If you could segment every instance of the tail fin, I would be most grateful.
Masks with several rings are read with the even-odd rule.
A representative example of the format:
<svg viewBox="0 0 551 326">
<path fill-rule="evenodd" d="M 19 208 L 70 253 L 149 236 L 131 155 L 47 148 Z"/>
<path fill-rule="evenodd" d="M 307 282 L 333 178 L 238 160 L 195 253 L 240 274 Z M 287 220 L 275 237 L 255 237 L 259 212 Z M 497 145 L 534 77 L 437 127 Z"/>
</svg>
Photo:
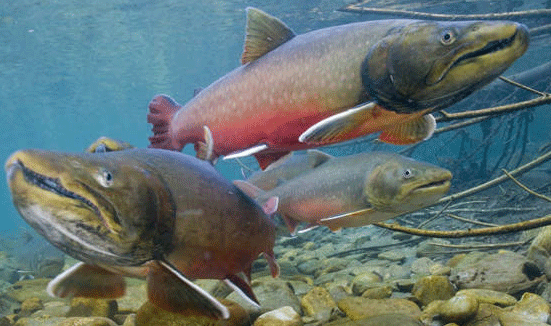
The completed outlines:
<svg viewBox="0 0 551 326">
<path fill-rule="evenodd" d="M 149 147 L 181 151 L 183 146 L 180 147 L 174 146 L 169 132 L 169 126 L 173 116 L 182 106 L 173 99 L 167 95 L 156 95 L 149 104 L 149 113 L 147 116 L 147 121 L 152 124 L 153 136 L 149 137 L 150 145 Z"/>
</svg>

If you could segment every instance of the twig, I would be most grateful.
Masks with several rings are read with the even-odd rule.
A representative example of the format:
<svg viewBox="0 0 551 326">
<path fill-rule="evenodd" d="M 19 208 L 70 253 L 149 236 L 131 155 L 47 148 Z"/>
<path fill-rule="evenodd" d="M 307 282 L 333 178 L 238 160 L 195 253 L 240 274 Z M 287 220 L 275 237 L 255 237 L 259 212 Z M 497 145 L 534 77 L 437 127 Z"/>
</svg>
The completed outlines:
<svg viewBox="0 0 551 326">
<path fill-rule="evenodd" d="M 547 216 L 536 219 L 495 227 L 472 229 L 452 231 L 423 230 L 415 228 L 404 227 L 395 223 L 391 224 L 378 222 L 372 224 L 380 227 L 391 230 L 421 236 L 441 238 L 454 238 L 478 236 L 495 235 L 527 230 L 537 228 L 551 224 L 551 215 L 547 215 Z"/>
<path fill-rule="evenodd" d="M 473 194 L 489 188 L 508 180 L 507 175 L 503 175 L 485 183 L 462 192 L 441 198 L 437 203 L 443 203 L 449 201 L 453 201 Z M 545 154 L 540 156 L 534 160 L 510 172 L 511 176 L 520 175 L 529 170 L 545 162 L 551 158 L 551 150 Z"/>
<path fill-rule="evenodd" d="M 431 218 L 428 219 L 422 223 L 421 223 L 417 226 L 420 228 L 436 219 L 437 218 L 451 205 L 452 201 L 450 201 L 446 203 L 443 208 L 438 211 L 436 215 Z"/>
<path fill-rule="evenodd" d="M 473 224 L 478 225 L 493 227 L 500 226 L 496 224 L 482 222 L 465 218 L 459 216 L 454 214 L 448 213 L 446 215 L 454 219 L 464 222 Z"/>
<path fill-rule="evenodd" d="M 499 13 L 479 14 L 457 15 L 429 13 L 395 9 L 387 9 L 368 7 L 362 7 L 367 1 L 351 4 L 337 10 L 347 12 L 351 12 L 363 14 L 369 14 L 392 15 L 407 18 L 434 20 L 489 20 L 523 18 L 535 18 L 542 17 L 547 18 L 551 13 L 551 9 L 542 9 L 511 12 Z"/>
<path fill-rule="evenodd" d="M 547 93 L 543 92 L 541 92 L 530 87 L 522 84 L 510 79 L 503 76 L 499 76 L 498 78 L 505 82 L 517 87 L 531 92 L 541 96 L 545 96 L 548 95 Z"/>
<path fill-rule="evenodd" d="M 505 175 L 508 177 L 520 187 L 524 190 L 533 195 L 541 199 L 543 199 L 549 202 L 551 202 L 551 198 L 550 198 L 546 196 L 535 192 L 530 189 L 513 177 L 509 172 L 504 169 L 501 170 L 505 173 Z"/>
<path fill-rule="evenodd" d="M 495 115 L 499 115 L 545 104 L 551 103 L 551 94 L 545 92 L 545 95 L 539 97 L 531 100 L 523 101 L 507 105 L 499 106 L 490 108 L 471 111 L 466 111 L 455 113 L 448 113 L 444 111 L 440 111 L 443 116 L 436 119 L 437 122 L 443 122 L 450 121 L 458 119 L 471 118 L 483 116 Z"/>
<path fill-rule="evenodd" d="M 533 239 L 528 239 L 528 240 L 512 242 L 507 243 L 487 244 L 459 244 L 459 245 L 439 243 L 435 242 L 428 242 L 427 244 L 431 245 L 445 248 L 464 249 L 492 249 L 504 247 L 524 245 Z"/>
</svg>

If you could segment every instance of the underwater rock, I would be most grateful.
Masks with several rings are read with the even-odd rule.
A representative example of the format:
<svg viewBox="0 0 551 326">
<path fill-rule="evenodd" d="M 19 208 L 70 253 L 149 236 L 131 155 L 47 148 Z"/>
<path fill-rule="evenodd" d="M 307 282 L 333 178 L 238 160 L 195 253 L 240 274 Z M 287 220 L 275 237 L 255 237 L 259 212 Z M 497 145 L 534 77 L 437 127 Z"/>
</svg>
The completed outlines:
<svg viewBox="0 0 551 326">
<path fill-rule="evenodd" d="M 464 289 L 457 292 L 455 296 L 464 295 L 469 295 L 475 297 L 479 303 L 486 303 L 495 305 L 503 307 L 512 306 L 516 304 L 517 300 L 512 296 L 505 293 L 486 289 Z"/>
<path fill-rule="evenodd" d="M 368 317 L 360 320 L 354 321 L 348 323 L 338 324 L 344 326 L 382 326 L 380 325 L 389 326 L 423 326 L 417 319 L 411 316 L 403 314 L 395 313 L 389 313 L 391 314 L 386 314 Z"/>
<path fill-rule="evenodd" d="M 336 309 L 337 311 L 337 305 L 329 292 L 325 288 L 319 287 L 315 287 L 309 292 L 301 298 L 301 305 L 305 314 L 314 317 L 317 321 L 324 322 L 328 322 Z"/>
<path fill-rule="evenodd" d="M 229 300 L 220 299 L 220 302 L 226 306 L 230 313 L 230 318 L 226 320 L 214 320 L 208 317 L 194 316 L 185 316 L 181 314 L 172 313 L 159 308 L 148 301 L 141 306 L 136 315 L 135 320 L 135 325 L 138 326 L 154 325 L 173 326 L 225 326 L 242 326 L 250 324 L 249 316 L 245 310 L 237 304 Z"/>
<path fill-rule="evenodd" d="M 377 255 L 379 259 L 383 259 L 388 260 L 394 262 L 401 262 L 405 260 L 407 256 L 406 250 L 404 249 L 400 249 L 402 250 L 391 250 L 383 252 Z"/>
<path fill-rule="evenodd" d="M 44 304 L 44 306 L 42 309 L 35 312 L 30 317 L 35 319 L 49 317 L 66 317 L 67 313 L 70 308 L 65 301 L 52 301 Z"/>
<path fill-rule="evenodd" d="M 468 294 L 460 294 L 462 295 L 457 295 L 445 301 L 439 300 L 432 301 L 423 311 L 423 315 L 421 319 L 425 324 L 431 324 L 434 319 L 441 320 L 446 323 L 463 323 L 472 317 L 477 313 L 479 306 L 479 302 L 475 297 Z"/>
<path fill-rule="evenodd" d="M 368 273 L 363 273 L 356 276 L 352 281 L 352 292 L 358 296 L 363 294 L 367 289 L 372 288 L 376 284 L 381 282 L 383 280 L 379 274 L 372 272 L 366 272 Z"/>
<path fill-rule="evenodd" d="M 429 258 L 427 257 L 422 257 L 412 262 L 411 267 L 411 272 L 416 275 L 420 276 L 431 275 L 431 266 L 435 265 L 436 263 Z"/>
<path fill-rule="evenodd" d="M 551 253 L 551 226 L 547 226 L 542 228 L 538 234 L 531 243 L 529 248 L 527 252 L 527 257 L 535 262 L 538 267 L 545 273 L 548 278 L 551 278 L 551 259 L 550 261 Z"/>
<path fill-rule="evenodd" d="M 299 313 L 302 313 L 302 311 L 299 300 L 288 282 L 282 279 L 274 279 L 271 277 L 262 277 L 253 279 L 251 286 L 255 294 L 261 305 L 261 309 L 259 311 L 239 295 L 235 291 L 225 298 L 234 302 L 235 302 L 246 309 L 250 314 L 254 316 L 286 306 L 290 306 Z"/>
<path fill-rule="evenodd" d="M 50 280 L 48 279 L 41 278 L 39 279 L 25 280 L 19 281 L 14 284 L 7 289 L 6 289 L 5 293 L 8 297 L 13 299 L 19 302 L 23 302 L 26 298 L 37 297 L 44 303 L 51 301 L 59 300 L 59 299 L 50 297 L 46 291 L 46 287 Z"/>
<path fill-rule="evenodd" d="M 450 282 L 446 276 L 431 275 L 423 277 L 416 282 L 412 290 L 413 296 L 424 306 L 435 300 L 446 300 L 451 298 L 454 296 L 455 292 L 453 285 Z"/>
<path fill-rule="evenodd" d="M 253 325 L 256 326 L 302 326 L 303 324 L 301 317 L 291 306 L 286 306 L 263 314 L 257 318 Z"/>
<path fill-rule="evenodd" d="M 520 314 L 521 315 L 525 315 L 545 323 L 549 320 L 551 309 L 548 302 L 544 299 L 538 295 L 531 293 L 527 292 L 522 295 L 522 297 L 512 309 L 511 312 Z"/>
<path fill-rule="evenodd" d="M 364 291 L 361 296 L 365 298 L 376 299 L 381 299 L 390 298 L 392 294 L 393 290 L 391 286 L 387 285 L 382 285 L 372 288 L 370 288 Z"/>
<path fill-rule="evenodd" d="M 360 320 L 369 317 L 387 314 L 402 314 L 417 318 L 421 315 L 421 311 L 415 303 L 409 300 L 392 298 L 388 299 L 370 299 L 358 297 L 349 297 L 343 299 L 338 302 L 338 306 L 351 320 Z"/>
<path fill-rule="evenodd" d="M 70 300 L 70 309 L 67 313 L 66 317 L 103 317 L 112 318 L 116 314 L 118 309 L 117 302 L 112 299 L 101 299 L 89 298 L 77 297 Z"/>
<path fill-rule="evenodd" d="M 501 251 L 494 254 L 471 253 L 467 255 L 452 268 L 452 273 L 449 279 L 460 289 L 474 288 L 485 289 L 489 289 L 507 293 L 513 295 L 533 289 L 546 278 L 535 264 L 522 255 L 508 251 Z"/>
<path fill-rule="evenodd" d="M 126 292 L 124 296 L 117 299 L 118 311 L 121 313 L 133 313 L 137 312 L 140 307 L 147 301 L 147 290 L 145 281 L 131 278 L 126 278 Z"/>
<path fill-rule="evenodd" d="M 25 316 L 29 316 L 33 313 L 44 308 L 44 305 L 40 299 L 36 297 L 32 297 L 24 300 L 21 304 L 19 315 L 19 316 L 23 317 Z"/>
</svg>

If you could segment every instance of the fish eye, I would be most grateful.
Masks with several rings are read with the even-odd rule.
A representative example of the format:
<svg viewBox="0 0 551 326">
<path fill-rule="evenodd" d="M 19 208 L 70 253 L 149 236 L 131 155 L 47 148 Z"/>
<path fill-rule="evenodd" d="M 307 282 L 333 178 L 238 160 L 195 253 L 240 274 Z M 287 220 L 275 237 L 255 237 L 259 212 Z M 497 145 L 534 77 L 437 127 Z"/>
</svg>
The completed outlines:
<svg viewBox="0 0 551 326">
<path fill-rule="evenodd" d="M 440 42 L 441 41 L 442 44 L 447 45 L 452 44 L 455 40 L 455 35 L 452 31 L 448 30 L 442 34 Z"/>
<path fill-rule="evenodd" d="M 107 188 L 108 187 L 112 186 L 114 181 L 113 178 L 113 174 L 109 171 L 105 169 L 101 169 L 98 174 L 97 176 L 97 180 L 100 184 L 102 186 Z"/>
<path fill-rule="evenodd" d="M 404 169 L 403 176 L 406 180 L 407 179 L 414 177 L 414 174 L 412 170 L 410 169 L 406 169 L 405 171 Z"/>
</svg>

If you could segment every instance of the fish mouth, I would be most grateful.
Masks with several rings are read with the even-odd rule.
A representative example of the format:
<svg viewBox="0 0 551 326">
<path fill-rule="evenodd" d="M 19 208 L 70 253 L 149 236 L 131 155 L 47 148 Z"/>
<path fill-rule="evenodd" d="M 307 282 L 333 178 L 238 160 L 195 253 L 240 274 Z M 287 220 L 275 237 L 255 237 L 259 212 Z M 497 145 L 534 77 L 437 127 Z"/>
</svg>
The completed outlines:
<svg viewBox="0 0 551 326">
<path fill-rule="evenodd" d="M 420 185 L 411 190 L 413 191 L 412 192 L 422 191 L 423 192 L 435 190 L 441 190 L 446 191 L 450 188 L 452 176 L 453 175 L 449 174 L 444 176 L 441 179 Z"/>
<path fill-rule="evenodd" d="M 20 160 L 14 161 L 9 168 L 10 172 L 15 168 L 19 168 L 22 172 L 24 178 L 27 183 L 59 196 L 75 200 L 90 208 L 98 217 L 102 221 L 103 225 L 110 229 L 107 224 L 98 206 L 86 198 L 74 192 L 69 190 L 63 186 L 59 178 L 55 178 L 44 175 L 32 170 L 24 165 Z M 91 190 L 87 186 L 86 190 Z M 96 195 L 99 195 L 95 192 Z"/>
<path fill-rule="evenodd" d="M 492 53 L 498 52 L 499 51 L 510 46 L 515 40 L 519 32 L 518 28 L 513 35 L 507 38 L 491 41 L 487 43 L 484 47 L 478 50 L 471 52 L 465 54 L 461 56 L 451 65 L 450 69 L 451 69 L 460 64 L 460 63 L 469 59 L 478 57 Z"/>
</svg>

